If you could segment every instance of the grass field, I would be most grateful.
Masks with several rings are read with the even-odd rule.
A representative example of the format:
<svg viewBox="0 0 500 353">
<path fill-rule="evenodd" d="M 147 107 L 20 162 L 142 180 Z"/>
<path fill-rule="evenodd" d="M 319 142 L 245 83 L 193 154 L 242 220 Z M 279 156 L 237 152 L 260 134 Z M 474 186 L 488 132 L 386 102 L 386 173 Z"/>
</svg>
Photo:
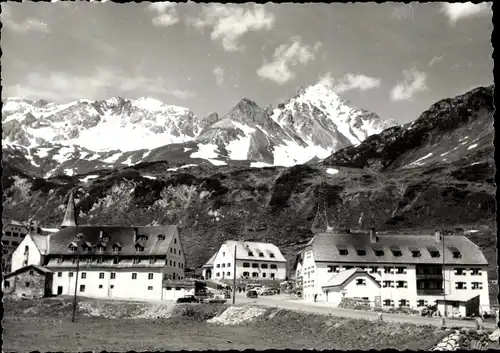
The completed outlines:
<svg viewBox="0 0 500 353">
<path fill-rule="evenodd" d="M 22 304 L 23 310 L 14 310 L 17 304 L 11 302 L 5 308 L 3 342 L 3 350 L 8 352 L 47 351 L 127 351 L 184 350 L 274 349 L 312 349 L 361 350 L 393 348 L 403 350 L 407 349 L 412 350 L 428 349 L 447 333 L 432 327 L 425 327 L 403 324 L 377 323 L 365 320 L 351 320 L 270 308 L 262 317 L 251 323 L 225 326 L 206 323 L 206 319 L 220 312 L 224 308 L 199 305 L 178 306 L 175 317 L 160 319 L 111 319 L 79 315 L 75 323 L 71 323 L 71 316 L 65 307 L 57 316 L 57 311 L 51 310 L 53 315 L 23 314 L 29 302 L 25 301 L 17 303 Z M 50 304 L 43 301 L 43 307 Z"/>
</svg>

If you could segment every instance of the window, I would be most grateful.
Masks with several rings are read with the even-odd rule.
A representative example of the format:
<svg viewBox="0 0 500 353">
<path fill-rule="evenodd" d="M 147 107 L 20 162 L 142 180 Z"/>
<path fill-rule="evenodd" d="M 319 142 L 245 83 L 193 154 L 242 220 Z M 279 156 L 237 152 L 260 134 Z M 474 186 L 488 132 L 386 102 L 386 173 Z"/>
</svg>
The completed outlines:
<svg viewBox="0 0 500 353">
<path fill-rule="evenodd" d="M 348 254 L 348 250 L 346 249 L 339 249 L 339 254 L 343 256 L 349 255 Z"/>
<path fill-rule="evenodd" d="M 220 277 L 220 273 L 218 271 L 216 274 L 216 277 Z"/>
<path fill-rule="evenodd" d="M 77 251 L 77 247 L 73 245 L 70 245 L 68 248 L 70 252 L 75 252 Z"/>
<path fill-rule="evenodd" d="M 11 242 L 12 246 L 18 246 L 19 244 L 19 242 L 17 241 L 13 241 Z"/>
<path fill-rule="evenodd" d="M 477 268 L 473 268 L 475 269 L 471 269 L 471 275 L 474 276 L 481 275 L 481 270 Z"/>
<path fill-rule="evenodd" d="M 402 300 L 399 300 L 399 306 L 403 307 L 405 306 L 409 306 L 409 304 L 408 300 L 404 299 L 400 299 Z"/>
<path fill-rule="evenodd" d="M 154 264 L 156 261 L 156 259 L 155 258 L 151 258 L 149 262 L 150 264 Z"/>
<path fill-rule="evenodd" d="M 81 279 L 86 279 L 86 274 L 87 273 L 83 272 L 81 274 Z"/>
<path fill-rule="evenodd" d="M 83 234 L 82 233 L 78 233 L 76 236 L 77 240 L 79 240 L 83 239 Z"/>
<path fill-rule="evenodd" d="M 173 252 L 175 255 L 176 253 L 176 249 L 174 247 Z"/>
<path fill-rule="evenodd" d="M 138 252 L 143 252 L 144 248 L 142 245 L 138 244 L 135 246 L 135 250 Z"/>
<path fill-rule="evenodd" d="M 253 278 L 257 278 L 258 277 L 258 273 L 257 272 L 253 272 L 252 275 Z"/>
<path fill-rule="evenodd" d="M 262 252 L 260 252 L 259 255 L 259 257 L 264 257 L 264 253 Z"/>
<path fill-rule="evenodd" d="M 259 267 L 257 263 L 252 263 L 252 268 L 258 268 Z"/>
<path fill-rule="evenodd" d="M 386 306 L 391 306 L 392 304 L 392 300 L 390 299 L 386 299 L 383 301 L 383 305 Z"/>
<path fill-rule="evenodd" d="M 149 273 L 148 276 L 148 280 L 152 280 L 154 276 L 154 273 Z"/>
<path fill-rule="evenodd" d="M 97 258 L 97 263 L 103 263 L 103 259 L 104 258 L 101 257 Z"/>
<path fill-rule="evenodd" d="M 30 282 L 25 282 L 25 287 L 28 288 L 30 287 Z"/>
<path fill-rule="evenodd" d="M 99 279 L 104 279 L 104 273 L 100 272 L 102 273 L 99 273 Z"/>
<path fill-rule="evenodd" d="M 174 244 L 177 244 L 177 238 L 174 238 Z"/>
<path fill-rule="evenodd" d="M 406 268 L 404 267 L 396 267 L 396 273 L 399 274 L 406 274 Z"/>
<path fill-rule="evenodd" d="M 133 280 L 137 279 L 137 273 L 132 273 L 132 278 Z"/>
<path fill-rule="evenodd" d="M 115 279 L 116 277 L 116 273 L 111 273 L 110 275 L 110 279 Z"/>
<path fill-rule="evenodd" d="M 62 272 L 58 272 L 57 275 L 58 277 L 62 277 Z"/>
<path fill-rule="evenodd" d="M 391 249 L 393 256 L 397 257 L 401 257 L 402 255 L 402 253 L 400 249 L 398 248 L 391 248 Z"/>
<path fill-rule="evenodd" d="M 172 287 L 166 287 L 166 290 L 172 290 Z"/>
<path fill-rule="evenodd" d="M 455 289 L 463 290 L 467 289 L 466 286 L 466 282 L 456 282 L 455 285 Z"/>
<path fill-rule="evenodd" d="M 62 263 L 63 262 L 63 258 L 62 257 L 58 257 L 57 262 L 58 263 Z"/>
<path fill-rule="evenodd" d="M 243 265 L 244 268 L 249 268 L 250 266 L 250 264 L 246 262 L 244 262 Z"/>
<path fill-rule="evenodd" d="M 173 267 L 177 266 L 176 265 L 176 261 L 173 261 Z"/>
<path fill-rule="evenodd" d="M 163 234 L 159 234 L 158 236 L 158 240 L 161 240 L 159 241 L 165 240 L 165 236 Z M 174 244 L 176 241 L 176 239 L 174 239 Z"/>
<path fill-rule="evenodd" d="M 396 287 L 399 288 L 407 288 L 407 282 L 405 281 L 397 281 L 396 283 Z"/>
<path fill-rule="evenodd" d="M 217 263 L 216 268 L 220 268 L 220 264 L 218 264 Z"/>
<path fill-rule="evenodd" d="M 32 270 L 30 270 L 29 273 L 30 276 L 33 276 L 34 275 L 34 271 Z"/>
<path fill-rule="evenodd" d="M 248 256 L 253 256 L 253 252 L 249 251 L 248 254 Z"/>
<path fill-rule="evenodd" d="M 412 250 L 412 257 L 417 258 L 421 256 L 421 254 L 419 250 Z"/>
<path fill-rule="evenodd" d="M 268 264 L 261 264 L 261 268 L 263 269 L 267 269 L 268 268 Z"/>
<path fill-rule="evenodd" d="M 153 290 L 153 286 L 148 286 L 148 290 Z"/>
<path fill-rule="evenodd" d="M 465 269 L 461 268 L 456 268 L 454 269 L 455 273 L 454 274 L 458 276 L 466 275 L 465 274 Z"/>
<path fill-rule="evenodd" d="M 121 247 L 117 245 L 115 245 L 112 247 L 112 251 L 116 253 L 120 252 L 121 251 Z"/>
<path fill-rule="evenodd" d="M 356 285 L 359 286 L 366 286 L 366 279 L 362 278 L 358 278 L 357 280 L 356 278 Z"/>
<path fill-rule="evenodd" d="M 425 300 L 418 300 L 417 303 L 417 307 L 422 307 L 427 305 L 427 301 Z"/>
<path fill-rule="evenodd" d="M 223 263 L 222 266 L 222 268 L 225 268 L 225 263 Z"/>
<path fill-rule="evenodd" d="M 77 258 L 73 258 L 72 261 L 73 264 L 76 264 L 78 260 Z"/>
<path fill-rule="evenodd" d="M 110 285 L 110 289 L 113 289 L 114 287 L 114 285 Z"/>
<path fill-rule="evenodd" d="M 226 275 L 229 276 L 231 275 L 231 272 L 227 272 Z"/>
<path fill-rule="evenodd" d="M 133 260 L 133 264 L 139 264 L 140 263 L 140 259 L 138 258 L 134 258 Z"/>
<path fill-rule="evenodd" d="M 275 277 L 275 274 L 274 273 L 270 273 L 271 280 L 272 279 L 276 278 Z"/>
<path fill-rule="evenodd" d="M 103 287 L 103 285 L 101 284 L 97 287 L 100 289 L 104 288 Z"/>
<path fill-rule="evenodd" d="M 106 247 L 105 246 L 99 245 L 97 249 L 99 252 L 102 252 L 106 250 Z"/>
<path fill-rule="evenodd" d="M 225 252 L 222 252 L 222 256 L 224 257 L 225 256 Z"/>
<path fill-rule="evenodd" d="M 370 273 L 374 273 L 377 272 L 378 268 L 374 266 L 370 266 L 372 267 L 369 267 L 369 271 Z"/>
<path fill-rule="evenodd" d="M 453 252 L 453 258 L 461 258 L 461 253 L 457 251 L 458 252 Z"/>
<path fill-rule="evenodd" d="M 227 263 L 227 267 L 231 267 L 231 264 L 229 263 Z"/>
<path fill-rule="evenodd" d="M 366 251 L 363 249 L 357 249 L 356 251 L 358 256 L 364 256 L 366 255 Z"/>
<path fill-rule="evenodd" d="M 328 266 L 328 271 L 329 273 L 336 272 L 338 267 L 339 266 L 335 266 L 332 265 Z"/>
<path fill-rule="evenodd" d="M 266 278 L 266 273 L 262 273 L 262 277 L 265 278 Z"/>
<path fill-rule="evenodd" d="M 119 258 L 114 258 L 113 260 L 113 264 L 118 264 L 119 262 Z"/>
<path fill-rule="evenodd" d="M 169 265 L 172 266 L 172 260 L 169 260 Z M 218 265 L 217 267 L 219 267 Z"/>
<path fill-rule="evenodd" d="M 471 287 L 471 289 L 475 290 L 479 289 L 479 290 L 483 289 L 482 284 L 481 282 L 472 282 Z"/>
<path fill-rule="evenodd" d="M 386 274 L 390 274 L 391 272 L 391 267 L 384 267 L 384 273 Z"/>
<path fill-rule="evenodd" d="M 270 258 L 275 258 L 275 257 L 274 253 L 270 253 Z"/>
<path fill-rule="evenodd" d="M 180 291 L 182 289 L 180 287 L 176 287 L 175 290 Z"/>
<path fill-rule="evenodd" d="M 11 236 L 11 232 L 9 231 L 7 231 L 6 234 L 6 236 Z"/>
<path fill-rule="evenodd" d="M 270 267 L 272 269 L 277 269 L 277 265 L 275 264 L 271 264 Z"/>
<path fill-rule="evenodd" d="M 249 277 L 249 272 L 243 272 L 243 277 Z"/>
<path fill-rule="evenodd" d="M 173 251 L 172 248 L 169 249 L 170 253 L 174 252 Z"/>
<path fill-rule="evenodd" d="M 85 285 L 80 285 L 80 289 L 79 287 L 80 291 L 81 292 L 85 292 Z"/>
<path fill-rule="evenodd" d="M 4 245 L 9 245 L 9 241 L 3 240 L 2 243 Z"/>
<path fill-rule="evenodd" d="M 384 256 L 384 251 L 379 249 L 375 249 L 377 250 L 374 250 L 376 256 L 379 257 Z"/>
<path fill-rule="evenodd" d="M 4 287 L 6 288 L 10 288 L 10 282 L 6 280 L 4 282 Z"/>
<path fill-rule="evenodd" d="M 13 232 L 13 236 L 16 237 L 18 237 L 18 233 L 17 232 Z"/>
<path fill-rule="evenodd" d="M 74 273 L 73 272 L 69 272 L 68 275 L 71 279 L 74 275 Z"/>
<path fill-rule="evenodd" d="M 393 287 L 393 282 L 391 281 L 383 281 L 383 288 L 393 288 L 394 286 Z"/>
</svg>

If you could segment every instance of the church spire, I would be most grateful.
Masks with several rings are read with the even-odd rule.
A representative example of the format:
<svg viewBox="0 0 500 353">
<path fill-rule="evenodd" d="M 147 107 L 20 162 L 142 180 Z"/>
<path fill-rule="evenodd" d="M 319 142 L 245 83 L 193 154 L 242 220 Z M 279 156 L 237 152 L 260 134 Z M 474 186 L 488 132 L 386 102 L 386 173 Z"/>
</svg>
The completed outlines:
<svg viewBox="0 0 500 353">
<path fill-rule="evenodd" d="M 62 224 L 61 223 L 61 228 L 69 227 L 73 227 L 77 226 L 77 222 L 76 218 L 75 207 L 74 199 L 72 190 L 71 192 L 70 190 L 67 206 Z"/>
</svg>

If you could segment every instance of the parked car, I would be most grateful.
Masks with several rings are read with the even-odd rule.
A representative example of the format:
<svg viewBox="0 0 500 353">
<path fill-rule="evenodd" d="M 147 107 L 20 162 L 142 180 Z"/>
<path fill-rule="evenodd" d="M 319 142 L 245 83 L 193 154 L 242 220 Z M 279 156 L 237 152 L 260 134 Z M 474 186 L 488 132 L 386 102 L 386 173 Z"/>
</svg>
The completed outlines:
<svg viewBox="0 0 500 353">
<path fill-rule="evenodd" d="M 258 294 L 262 296 L 267 296 L 276 294 L 275 293 L 275 291 L 271 289 L 265 289 L 261 291 Z"/>
<path fill-rule="evenodd" d="M 256 290 L 250 290 L 246 292 L 246 297 L 249 298 L 258 298 L 258 294 Z"/>
<path fill-rule="evenodd" d="M 226 303 L 227 300 L 222 298 L 206 298 L 202 300 L 202 303 Z"/>
<path fill-rule="evenodd" d="M 175 301 L 178 303 L 199 303 L 199 299 L 192 295 L 188 295 L 181 298 L 179 298 Z"/>
<path fill-rule="evenodd" d="M 231 297 L 231 292 L 227 291 L 224 293 L 224 298 L 226 299 L 230 299 Z"/>
</svg>

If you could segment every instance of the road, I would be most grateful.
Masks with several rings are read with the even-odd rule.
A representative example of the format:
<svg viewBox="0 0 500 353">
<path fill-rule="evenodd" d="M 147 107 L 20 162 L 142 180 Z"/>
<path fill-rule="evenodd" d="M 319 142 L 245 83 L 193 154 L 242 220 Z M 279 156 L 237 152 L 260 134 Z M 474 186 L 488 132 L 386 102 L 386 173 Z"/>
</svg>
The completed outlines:
<svg viewBox="0 0 500 353">
<path fill-rule="evenodd" d="M 361 319 L 377 320 L 379 316 L 378 312 L 363 311 L 359 310 L 344 309 L 332 307 L 325 303 L 314 303 L 281 295 L 277 296 L 261 296 L 256 299 L 252 299 L 246 298 L 243 294 L 237 293 L 235 304 L 249 304 L 266 306 L 306 312 L 350 318 Z M 433 318 L 418 316 L 403 315 L 397 314 L 383 313 L 383 320 L 389 322 L 396 322 L 420 325 L 430 325 L 441 326 L 441 318 Z M 445 319 L 446 327 L 456 327 L 475 328 L 475 321 Z M 496 325 L 485 321 L 484 327 L 490 329 L 495 329 Z"/>
</svg>

